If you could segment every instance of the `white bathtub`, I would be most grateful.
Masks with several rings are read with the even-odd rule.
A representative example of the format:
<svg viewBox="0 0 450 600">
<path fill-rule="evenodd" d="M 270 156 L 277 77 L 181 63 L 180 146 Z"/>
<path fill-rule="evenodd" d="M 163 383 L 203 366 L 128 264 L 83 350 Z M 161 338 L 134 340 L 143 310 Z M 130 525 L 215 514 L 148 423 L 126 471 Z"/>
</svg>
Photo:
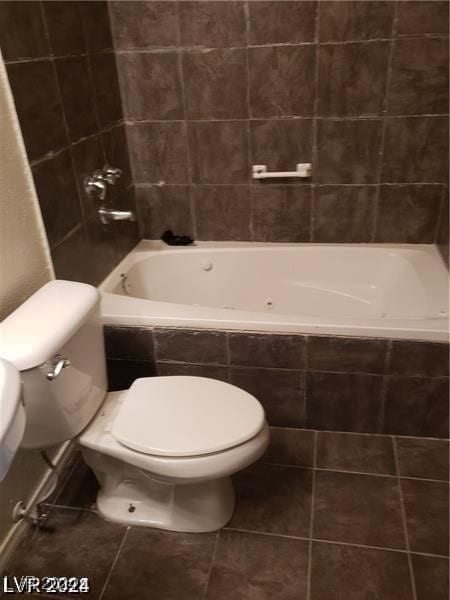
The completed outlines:
<svg viewBox="0 0 450 600">
<path fill-rule="evenodd" d="M 216 242 L 199 242 L 194 246 L 181 248 L 169 247 L 161 242 L 143 240 L 100 285 L 104 324 L 156 326 L 347 335 L 446 341 L 448 337 L 448 273 L 436 247 L 431 245 L 339 244 L 287 244 Z"/>
</svg>

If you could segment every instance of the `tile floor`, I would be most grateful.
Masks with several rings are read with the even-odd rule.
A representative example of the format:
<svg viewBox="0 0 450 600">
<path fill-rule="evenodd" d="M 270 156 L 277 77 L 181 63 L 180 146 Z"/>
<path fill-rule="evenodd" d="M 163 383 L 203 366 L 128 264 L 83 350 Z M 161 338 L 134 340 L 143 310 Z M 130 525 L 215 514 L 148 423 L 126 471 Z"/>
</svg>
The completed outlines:
<svg viewBox="0 0 450 600">
<path fill-rule="evenodd" d="M 89 576 L 93 591 L 83 595 L 100 600 L 407 600 L 448 600 L 448 442 L 441 440 L 320 432 L 272 427 L 272 445 L 262 461 L 236 476 L 237 508 L 229 526 L 216 534 L 181 534 L 141 528 L 129 528 L 104 521 L 95 514 L 96 479 L 80 459 L 56 499 L 45 508 L 50 512 L 46 526 L 54 531 L 35 530 L 26 538 L 14 557 L 6 574 L 23 575 Z"/>
</svg>

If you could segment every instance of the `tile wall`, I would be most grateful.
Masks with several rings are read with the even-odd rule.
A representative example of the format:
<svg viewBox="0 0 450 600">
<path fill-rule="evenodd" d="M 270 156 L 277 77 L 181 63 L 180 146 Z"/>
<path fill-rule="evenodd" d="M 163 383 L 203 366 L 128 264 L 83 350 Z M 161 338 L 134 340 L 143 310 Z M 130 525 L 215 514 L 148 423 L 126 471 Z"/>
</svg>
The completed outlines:
<svg viewBox="0 0 450 600">
<path fill-rule="evenodd" d="M 37 191 L 57 277 L 98 284 L 137 242 L 137 224 L 115 223 L 103 228 L 96 212 L 100 204 L 85 194 L 83 180 L 107 162 L 123 170 L 123 175 L 117 186 L 109 191 L 111 202 L 122 208 L 135 208 L 132 182 L 107 2 L 51 2 L 0 2 L 0 43 Z"/>
<path fill-rule="evenodd" d="M 113 35 L 139 212 L 141 236 L 157 239 L 167 227 L 203 240 L 245 240 L 291 242 L 380 242 L 445 243 L 449 223 L 446 214 L 448 170 L 448 7 L 447 1 L 331 1 L 170 1 L 110 2 Z M 313 162 L 313 179 L 271 183 L 251 182 L 251 164 L 266 164 L 270 170 L 292 170 L 297 162 Z"/>
<path fill-rule="evenodd" d="M 362 433 L 378 433 L 405 436 L 449 438 L 449 346 L 445 343 L 422 342 L 371 338 L 352 338 L 325 336 L 314 336 L 157 328 L 153 329 L 107 326 L 105 332 L 110 390 L 127 389 L 135 378 L 157 375 L 180 375 L 203 376 L 230 382 L 255 395 L 262 402 L 270 426 Z"/>
</svg>

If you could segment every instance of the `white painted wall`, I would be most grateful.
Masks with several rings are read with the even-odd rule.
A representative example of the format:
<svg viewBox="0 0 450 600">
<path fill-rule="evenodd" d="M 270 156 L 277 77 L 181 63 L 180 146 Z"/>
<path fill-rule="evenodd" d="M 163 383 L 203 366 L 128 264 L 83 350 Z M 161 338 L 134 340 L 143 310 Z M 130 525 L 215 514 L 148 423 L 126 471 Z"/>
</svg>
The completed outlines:
<svg viewBox="0 0 450 600">
<path fill-rule="evenodd" d="M 39 206 L 9 85 L 3 60 L 0 53 L 0 321 L 4 318 L 35 291 L 54 276 L 48 245 Z M 13 506 L 20 499 L 27 500 L 47 470 L 36 451 L 20 451 L 17 456 L 10 471 L 5 479 L 0 485 L 0 545 L 12 528 L 11 511 Z"/>
</svg>

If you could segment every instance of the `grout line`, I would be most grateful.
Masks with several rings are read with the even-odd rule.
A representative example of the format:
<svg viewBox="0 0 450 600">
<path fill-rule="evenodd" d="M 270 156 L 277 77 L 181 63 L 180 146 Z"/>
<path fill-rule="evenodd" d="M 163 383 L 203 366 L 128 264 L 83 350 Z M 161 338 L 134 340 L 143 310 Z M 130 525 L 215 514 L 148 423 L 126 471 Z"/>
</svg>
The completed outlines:
<svg viewBox="0 0 450 600">
<path fill-rule="evenodd" d="M 112 575 L 114 569 L 117 563 L 122 550 L 125 543 L 128 537 L 129 532 L 132 528 L 128 526 L 125 532 L 117 552 L 107 576 L 104 584 L 98 596 L 98 600 L 102 599 L 104 595 Z"/>
<path fill-rule="evenodd" d="M 309 41 L 295 43 L 289 42 L 285 42 L 261 44 L 249 44 L 246 46 L 221 46 L 189 45 L 167 46 L 157 46 L 135 47 L 119 49 L 114 50 L 118 54 L 149 54 L 172 53 L 179 51 L 186 52 L 206 52 L 225 49 L 230 50 L 244 50 L 248 47 L 253 49 L 279 47 L 285 47 L 289 48 L 293 47 L 312 46 L 316 44 L 322 46 L 365 44 L 375 44 L 381 42 L 388 42 L 393 39 L 390 37 L 380 37 L 378 38 L 355 40 L 340 40 L 320 41 L 316 39 Z M 417 34 L 397 36 L 395 39 L 412 39 L 435 38 L 448 39 L 449 35 L 445 33 L 429 33 L 427 34 Z M 102 51 L 102 53 L 111 52 L 111 49 Z M 44 60 L 44 58 L 32 59 L 30 60 Z"/>
<path fill-rule="evenodd" d="M 314 121 L 315 118 L 320 121 L 334 121 L 338 122 L 345 121 L 373 121 L 382 122 L 386 119 L 405 119 L 435 117 L 448 117 L 450 113 L 425 113 L 421 114 L 389 115 L 334 115 L 324 116 L 318 115 L 315 117 L 312 115 L 280 115 L 268 117 L 228 118 L 212 118 L 210 117 L 203 119 L 124 119 L 126 124 L 134 125 L 158 123 L 182 123 L 186 122 L 193 123 L 218 122 L 242 122 L 253 121 L 257 122 L 278 121 Z M 426 182 L 404 182 L 405 184 L 418 185 L 424 185 Z M 378 184 L 358 183 L 356 184 L 341 184 L 344 185 L 357 185 L 361 186 Z M 444 181 L 439 182 L 429 182 L 432 184 L 446 185 Z M 397 184 L 390 182 L 385 182 L 388 184 Z"/>
<path fill-rule="evenodd" d="M 382 175 L 384 163 L 384 154 L 387 123 L 386 119 L 388 112 L 388 104 L 392 74 L 392 66 L 395 42 L 394 37 L 396 30 L 398 7 L 398 3 L 395 1 L 393 18 L 391 30 L 391 36 L 387 66 L 386 83 L 385 91 L 383 100 L 382 117 L 381 136 L 378 157 L 378 164 L 376 170 L 376 180 L 378 184 L 373 215 L 372 226 L 372 230 L 370 238 L 371 242 L 375 242 L 377 237 L 377 233 L 379 214 L 379 209 L 381 190 Z"/>
<path fill-rule="evenodd" d="M 367 472 L 359 471 L 351 471 L 337 468 L 317 467 L 279 463 L 266 461 L 262 460 L 262 464 L 278 467 L 311 471 L 314 470 L 321 472 L 336 473 L 372 477 L 377 477 L 391 479 L 396 479 L 399 477 L 404 480 L 421 481 L 443 484 L 449 485 L 449 482 L 445 480 L 441 480 L 408 476 L 399 476 L 395 474 Z M 317 434 L 322 433 L 321 431 L 313 431 Z M 385 436 L 388 437 L 395 437 L 393 436 Z"/>
<path fill-rule="evenodd" d="M 319 76 L 320 54 L 319 38 L 320 20 L 320 2 L 316 3 L 315 28 L 314 36 L 315 40 L 315 58 L 314 81 L 314 93 L 313 116 L 311 132 L 311 146 L 312 154 L 311 158 L 312 168 L 312 176 L 311 180 L 312 186 L 310 203 L 309 243 L 313 243 L 314 239 L 315 208 L 317 197 L 317 190 L 319 167 L 318 152 L 318 125 L 319 121 L 318 116 L 319 94 Z"/>
<path fill-rule="evenodd" d="M 311 496 L 310 519 L 309 536 L 308 561 L 307 583 L 306 594 L 306 600 L 310 600 L 311 596 L 311 587 L 312 567 L 313 545 L 314 520 L 315 506 L 316 475 L 317 455 L 317 446 L 318 436 L 317 432 L 314 432 L 313 459 L 313 470 L 312 481 Z"/>
<path fill-rule="evenodd" d="M 438 216 L 436 224 L 436 227 L 433 239 L 435 244 L 439 243 L 438 237 L 442 222 L 445 212 L 445 206 L 447 199 L 447 195 L 445 186 L 444 184 L 441 193 L 441 199 L 440 203 Z"/>
<path fill-rule="evenodd" d="M 414 574 L 411 556 L 409 537 L 403 493 L 402 489 L 398 456 L 396 442 L 393 436 L 392 440 L 394 455 L 395 466 L 397 475 L 397 481 L 400 501 L 401 515 L 405 539 L 405 542 L 408 559 L 408 564 L 410 575 L 410 579 L 413 597 L 413 600 L 417 600 L 417 592 L 416 590 Z"/>
<path fill-rule="evenodd" d="M 391 360 L 393 341 L 394 340 L 390 339 L 388 341 L 385 358 L 381 391 L 381 403 L 379 419 L 379 433 L 382 434 L 384 427 L 385 408 L 387 393 L 389 378 L 389 372 Z"/>
<path fill-rule="evenodd" d="M 379 546 L 367 545 L 327 539 L 313 538 L 309 538 L 302 536 L 297 536 L 293 535 L 261 531 L 242 528 L 230 527 L 225 527 L 224 530 L 248 533 L 257 535 L 305 541 L 312 541 L 312 542 L 346 546 L 356 548 L 386 551 L 402 554 L 407 554 L 407 550 L 403 549 Z M 444 555 L 431 554 L 427 553 L 413 552 L 414 555 L 426 556 L 434 558 L 442 558 L 448 560 L 449 557 Z"/>
<path fill-rule="evenodd" d="M 203 600 L 206 598 L 207 590 L 208 588 L 211 575 L 216 554 L 220 535 L 221 530 L 219 530 L 216 534 L 213 550 L 207 576 L 205 586 L 203 592 L 201 596 L 201 600 Z"/>
</svg>

